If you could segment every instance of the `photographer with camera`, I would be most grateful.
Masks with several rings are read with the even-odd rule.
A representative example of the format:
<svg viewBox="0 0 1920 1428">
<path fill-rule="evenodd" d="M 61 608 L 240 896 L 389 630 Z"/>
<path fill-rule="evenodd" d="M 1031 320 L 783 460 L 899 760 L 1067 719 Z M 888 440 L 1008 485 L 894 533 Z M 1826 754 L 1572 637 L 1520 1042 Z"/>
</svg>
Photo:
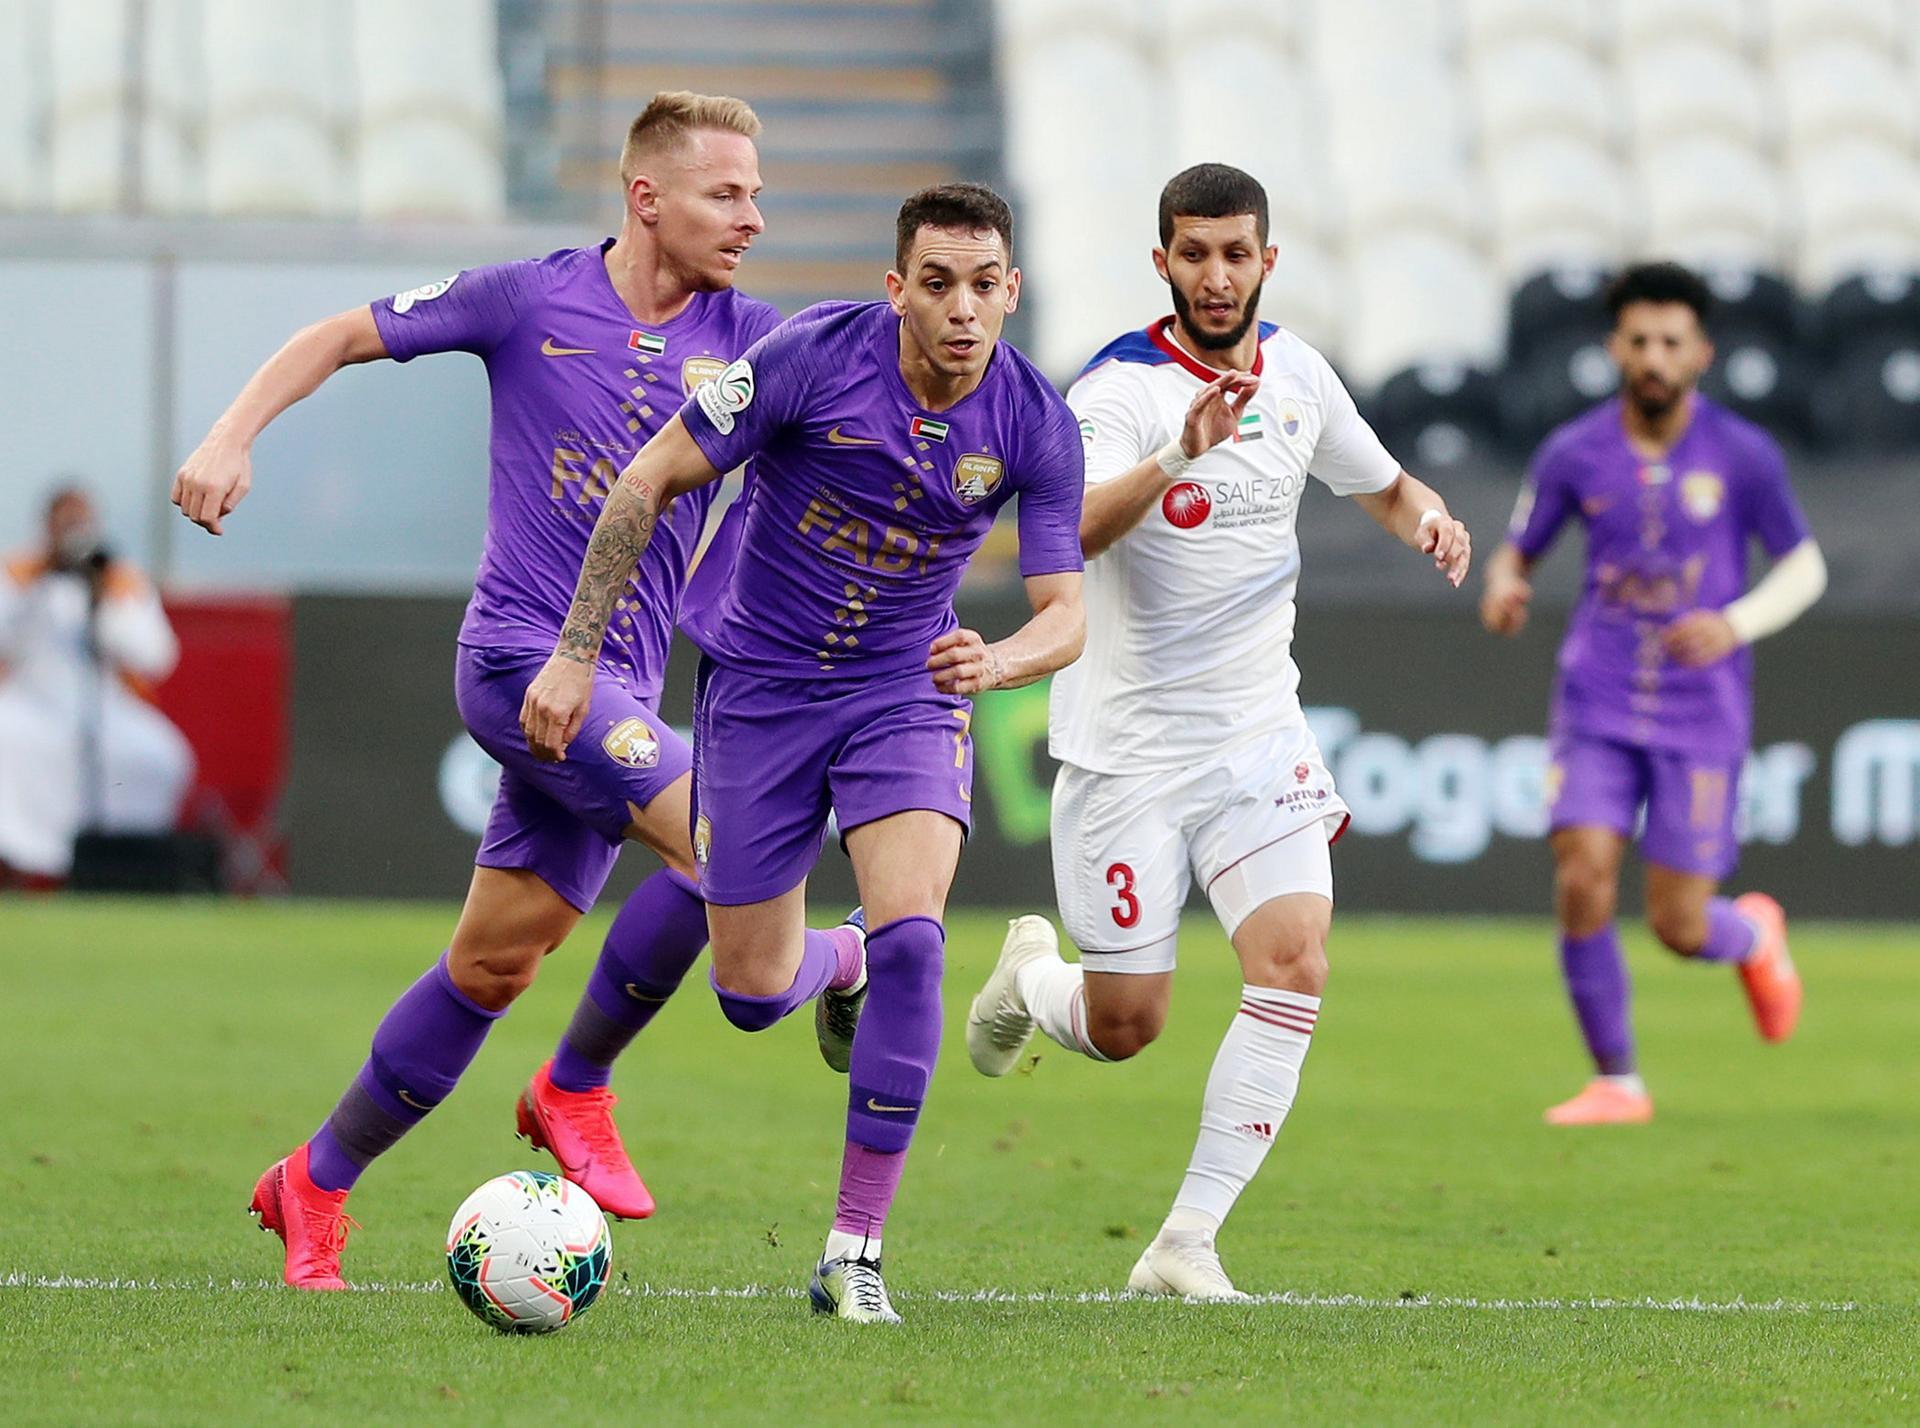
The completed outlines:
<svg viewBox="0 0 1920 1428">
<path fill-rule="evenodd" d="M 194 757 L 184 737 L 146 697 L 147 688 L 170 673 L 178 659 L 178 643 L 152 584 L 134 566 L 111 553 L 91 497 L 78 485 L 64 483 L 47 499 L 45 543 L 8 560 L 0 584 L 0 872 L 35 881 L 64 879 L 72 865 L 75 838 L 83 831 L 162 832 L 173 829 L 193 775 Z"/>
</svg>

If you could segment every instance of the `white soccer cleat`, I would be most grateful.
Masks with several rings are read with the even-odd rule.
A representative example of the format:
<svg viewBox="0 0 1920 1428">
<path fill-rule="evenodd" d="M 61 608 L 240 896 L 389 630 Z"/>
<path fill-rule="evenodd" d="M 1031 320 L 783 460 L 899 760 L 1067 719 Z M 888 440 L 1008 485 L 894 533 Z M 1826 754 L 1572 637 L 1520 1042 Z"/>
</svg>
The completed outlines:
<svg viewBox="0 0 1920 1428">
<path fill-rule="evenodd" d="M 1215 1302 L 1248 1302 L 1252 1297 L 1236 1289 L 1225 1272 L 1211 1238 L 1192 1236 L 1169 1237 L 1162 1234 L 1147 1246 L 1131 1271 L 1127 1285 L 1130 1292 L 1148 1295 L 1180 1297 L 1192 1301 Z"/>
<path fill-rule="evenodd" d="M 995 967 L 971 1005 L 966 1030 L 966 1041 L 971 1062 L 983 1075 L 1000 1078 L 1012 1070 L 1035 1031 L 1035 1022 L 1019 990 L 1017 974 L 1021 967 L 1043 956 L 1058 957 L 1057 935 L 1051 923 L 1043 916 L 1025 915 L 1012 920 Z"/>
<path fill-rule="evenodd" d="M 845 1256 L 819 1262 L 809 1287 L 809 1298 L 815 1312 L 854 1322 L 899 1324 L 903 1321 L 891 1304 L 878 1260 Z"/>
</svg>

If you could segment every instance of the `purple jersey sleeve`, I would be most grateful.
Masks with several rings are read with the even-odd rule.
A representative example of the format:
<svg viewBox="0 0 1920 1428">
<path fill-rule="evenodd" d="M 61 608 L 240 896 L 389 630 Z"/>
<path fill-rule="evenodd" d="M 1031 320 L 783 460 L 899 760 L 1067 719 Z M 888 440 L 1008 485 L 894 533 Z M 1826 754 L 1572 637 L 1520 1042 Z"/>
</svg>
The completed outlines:
<svg viewBox="0 0 1920 1428">
<path fill-rule="evenodd" d="M 513 329 L 539 281 L 534 262 L 517 262 L 472 269 L 371 303 L 372 314 L 391 358 L 402 363 L 422 354 L 462 350 L 484 357 L 492 353 Z"/>
<path fill-rule="evenodd" d="M 1553 438 L 1540 449 L 1527 476 L 1509 524 L 1508 539 L 1528 562 L 1536 561 L 1551 545 L 1565 521 L 1575 508 L 1576 500 L 1566 442 Z"/>
<path fill-rule="evenodd" d="M 723 472 L 737 468 L 770 444 L 803 410 L 814 369 L 809 350 L 809 334 L 789 322 L 760 339 L 716 377 L 698 387 L 679 412 L 684 426 L 715 470 Z"/>
<path fill-rule="evenodd" d="M 1023 479 L 1018 489 L 1019 562 L 1023 578 L 1083 570 L 1079 530 L 1085 482 L 1084 471 L 1085 451 L 1076 417 L 1064 401 L 1055 396 L 1033 413 L 1037 426 L 1025 442 Z"/>
<path fill-rule="evenodd" d="M 1789 481 L 1784 453 L 1771 438 L 1757 434 L 1750 456 L 1750 463 L 1742 484 L 1741 518 L 1744 529 L 1757 536 L 1770 556 L 1777 559 L 1810 537 L 1810 527 Z"/>
</svg>

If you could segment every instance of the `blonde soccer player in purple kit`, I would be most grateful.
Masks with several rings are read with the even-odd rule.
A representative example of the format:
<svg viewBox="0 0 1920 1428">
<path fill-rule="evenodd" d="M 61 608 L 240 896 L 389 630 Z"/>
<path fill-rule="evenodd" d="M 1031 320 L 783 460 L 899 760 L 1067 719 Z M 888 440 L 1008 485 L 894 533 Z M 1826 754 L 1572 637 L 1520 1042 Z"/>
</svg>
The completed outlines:
<svg viewBox="0 0 1920 1428">
<path fill-rule="evenodd" d="M 748 1031 L 767 1027 L 824 992 L 850 992 L 827 935 L 804 929 L 804 887 L 833 814 L 858 881 L 866 923 L 865 1005 L 851 1034 L 846 1140 L 835 1217 L 809 1291 L 816 1310 L 859 1322 L 898 1322 L 881 1273 L 883 1230 L 940 1046 L 945 902 L 971 815 L 970 694 L 1031 683 L 1072 662 L 1084 643 L 1079 534 L 1083 455 L 1076 419 L 1043 375 L 998 335 L 1020 294 L 1007 204 L 981 185 L 951 184 L 916 193 L 900 209 L 887 302 L 822 304 L 791 319 L 700 391 L 626 469 L 595 530 L 561 642 L 528 693 L 523 721 L 530 748 L 549 758 L 571 757 L 599 695 L 589 677 L 619 591 L 675 503 L 749 458 L 756 468 L 729 584 L 688 626 L 703 655 L 696 698 L 696 852 L 713 941 L 713 985 L 728 1019 Z M 993 643 L 957 625 L 951 597 L 1000 506 L 1016 496 L 1021 568 L 1034 614 L 1018 631 Z"/>
<path fill-rule="evenodd" d="M 596 516 L 622 465 L 673 416 L 683 398 L 779 323 L 777 311 L 732 289 L 735 270 L 761 228 L 756 116 L 740 100 L 672 92 L 658 94 L 631 126 L 619 164 L 626 209 L 618 238 L 528 261 L 475 268 L 306 327 L 256 374 L 177 476 L 172 497 L 186 516 L 216 534 L 251 485 L 251 442 L 270 421 L 345 365 L 458 351 L 483 359 L 493 397 L 487 532 L 475 589 L 459 635 L 454 692 L 465 727 L 504 768 L 461 918 L 446 949 L 378 1024 L 368 1059 L 316 1134 L 260 1177 L 250 1208 L 285 1241 L 285 1282 L 303 1289 L 340 1289 L 348 1194 L 363 1170 L 449 1094 L 493 1026 L 594 902 L 624 842 L 642 842 L 665 862 L 621 907 L 555 1057 L 536 1072 L 516 1108 L 515 1126 L 612 1215 L 642 1219 L 655 1209 L 612 1120 L 611 1064 L 670 996 L 707 940 L 689 833 L 692 752 L 655 712 L 676 616 L 715 488 L 690 493 L 661 524 L 660 537 L 617 589 L 621 613 L 591 669 L 596 714 L 565 765 L 533 760 L 518 729 L 521 700 L 560 631 Z M 829 935 L 844 960 L 858 967 L 859 933 L 847 927 Z M 723 567 L 726 541 L 718 536 L 702 571 Z"/>
<path fill-rule="evenodd" d="M 1528 573 L 1570 519 L 1587 527 L 1586 579 L 1561 647 L 1551 715 L 1550 821 L 1561 966 L 1596 1074 L 1579 1094 L 1545 1112 L 1549 1124 L 1644 1123 L 1654 1109 L 1637 1065 L 1629 1008 L 1630 988 L 1615 921 L 1619 867 L 1636 827 L 1647 874 L 1647 919 L 1658 940 L 1681 957 L 1737 967 L 1761 1037 L 1781 1042 L 1795 1029 L 1802 996 L 1779 903 L 1757 891 L 1729 900 L 1718 889 L 1735 867 L 1738 780 L 1751 740 L 1751 644 L 1795 620 L 1825 589 L 1825 563 L 1790 487 L 1782 452 L 1762 430 L 1698 393 L 1695 386 L 1713 356 L 1705 325 L 1711 294 L 1699 277 L 1674 263 L 1648 263 L 1625 270 L 1608 289 L 1609 352 L 1621 371 L 1621 393 L 1551 434 L 1535 458 L 1505 545 L 1490 564 L 1480 613 L 1489 631 L 1512 636 L 1524 626 L 1531 594 Z M 1756 537 L 1774 564 L 1747 589 L 1748 546 Z"/>
</svg>

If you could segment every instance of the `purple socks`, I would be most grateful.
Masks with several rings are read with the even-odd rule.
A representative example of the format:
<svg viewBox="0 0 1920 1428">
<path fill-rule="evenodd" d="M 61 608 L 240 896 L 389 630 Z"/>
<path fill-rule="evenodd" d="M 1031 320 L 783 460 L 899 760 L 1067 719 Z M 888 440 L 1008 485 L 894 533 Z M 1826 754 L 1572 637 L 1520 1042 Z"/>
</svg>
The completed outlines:
<svg viewBox="0 0 1920 1428">
<path fill-rule="evenodd" d="M 802 958 L 791 985 L 785 991 L 759 997 L 722 988 L 716 974 L 710 973 L 711 982 L 724 1014 L 733 1025 L 745 1031 L 764 1031 L 832 986 L 840 990 L 857 979 L 859 963 L 859 936 L 851 927 L 837 927 L 828 931 L 808 929 L 804 935 Z"/>
<path fill-rule="evenodd" d="M 937 1057 L 942 1031 L 941 982 L 944 958 L 944 927 L 928 917 L 905 917 L 870 931 L 867 938 L 868 996 L 851 1052 L 847 1140 L 881 1152 L 904 1152 L 910 1142 Z"/>
<path fill-rule="evenodd" d="M 309 1143 L 310 1173 L 315 1184 L 325 1190 L 350 1189 L 369 1161 L 388 1150 L 450 1092 L 503 1012 L 488 1011 L 454 987 L 444 952 L 431 969 L 401 996 L 376 1028 L 369 1058 L 326 1121 Z"/>
<path fill-rule="evenodd" d="M 655 873 L 636 888 L 614 918 L 583 996 L 553 1058 L 551 1080 L 560 1089 L 578 1093 L 608 1085 L 614 1061 L 671 997 L 709 939 L 704 906 L 692 881 L 669 869 Z"/>
<path fill-rule="evenodd" d="M 1758 945 L 1759 937 L 1758 929 L 1735 909 L 1731 901 L 1716 896 L 1708 904 L 1708 929 L 1705 941 L 1694 957 L 1699 961 L 1738 964 L 1746 961 Z"/>
<path fill-rule="evenodd" d="M 904 1151 L 887 1152 L 872 1149 L 849 1140 L 845 1145 L 833 1229 L 870 1240 L 880 1239 L 887 1214 L 898 1187 L 906 1157 Z"/>
<path fill-rule="evenodd" d="M 1630 1017 L 1630 985 L 1616 927 L 1610 923 L 1597 932 L 1579 939 L 1562 934 L 1559 943 L 1562 971 L 1584 1039 L 1598 1071 L 1604 1075 L 1626 1075 L 1635 1071 L 1635 1056 Z"/>
</svg>

